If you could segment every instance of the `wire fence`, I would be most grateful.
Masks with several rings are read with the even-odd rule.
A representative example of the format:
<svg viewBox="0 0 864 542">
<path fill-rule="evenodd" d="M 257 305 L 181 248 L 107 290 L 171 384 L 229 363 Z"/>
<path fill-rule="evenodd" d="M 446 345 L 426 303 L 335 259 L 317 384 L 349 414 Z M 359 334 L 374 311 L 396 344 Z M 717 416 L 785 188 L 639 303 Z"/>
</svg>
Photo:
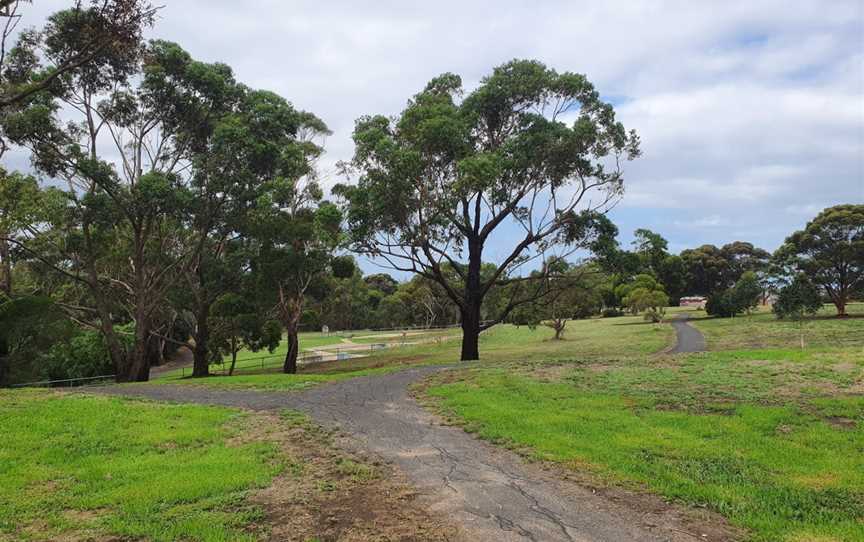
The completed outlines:
<svg viewBox="0 0 864 542">
<path fill-rule="evenodd" d="M 115 382 L 116 375 L 111 375 L 103 375 L 91 377 L 85 377 L 68 379 L 50 380 L 46 380 L 34 382 L 12 384 L 10 388 L 39 387 L 75 387 L 87 385 L 105 385 Z"/>
<path fill-rule="evenodd" d="M 425 338 L 410 337 L 410 342 L 407 336 L 400 337 L 398 341 L 380 342 L 365 344 L 355 343 L 350 346 L 332 347 L 326 345 L 319 347 L 312 351 L 300 352 L 297 361 L 298 365 L 310 365 L 318 363 L 340 361 L 366 357 L 377 351 L 394 348 L 435 342 L 439 343 L 448 340 L 451 336 L 438 334 Z M 284 363 L 284 355 L 269 354 L 255 357 L 246 357 L 239 359 L 232 374 L 230 370 L 230 360 L 210 365 L 210 373 L 218 375 L 236 375 L 260 373 L 272 368 L 281 367 Z M 449 330 L 459 325 L 435 328 L 414 328 L 418 330 Z M 180 372 L 181 378 L 191 374 L 191 368 L 183 367 Z M 354 335 L 365 333 L 370 330 L 353 331 Z M 391 331 L 402 331 L 408 328 L 399 328 Z"/>
</svg>

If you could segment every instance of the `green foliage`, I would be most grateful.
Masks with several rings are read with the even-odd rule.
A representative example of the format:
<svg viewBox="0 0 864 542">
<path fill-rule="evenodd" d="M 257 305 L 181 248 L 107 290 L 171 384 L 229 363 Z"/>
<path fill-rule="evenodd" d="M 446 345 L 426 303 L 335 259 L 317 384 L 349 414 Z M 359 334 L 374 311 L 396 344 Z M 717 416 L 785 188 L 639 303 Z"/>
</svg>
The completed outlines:
<svg viewBox="0 0 864 542">
<path fill-rule="evenodd" d="M 51 378 L 52 372 L 48 369 L 49 365 L 41 361 L 41 357 L 47 352 L 63 344 L 76 333 L 71 323 L 49 297 L 41 296 L 24 296 L 11 299 L 0 293 L 0 386 L 10 384 L 37 381 Z"/>
<path fill-rule="evenodd" d="M 114 366 L 106 347 L 104 338 L 99 332 L 87 330 L 78 332 L 66 340 L 56 343 L 45 353 L 41 356 L 40 361 L 47 379 L 56 380 L 101 376 L 114 374 Z M 127 348 L 131 345 L 131 336 L 123 334 Z"/>
<path fill-rule="evenodd" d="M 535 300 L 530 288 L 512 287 L 510 299 L 484 305 L 484 300 L 494 287 L 510 283 L 511 275 L 531 253 L 543 252 L 557 245 L 595 250 L 606 246 L 611 224 L 601 216 L 606 204 L 620 196 L 623 179 L 619 169 L 606 169 L 607 158 L 631 159 L 639 155 L 639 138 L 616 120 L 612 106 L 601 101 L 598 93 L 582 74 L 556 72 L 537 61 L 515 60 L 498 67 L 463 99 L 462 80 L 454 74 L 443 74 L 430 82 L 396 119 L 378 115 L 359 118 L 354 129 L 355 155 L 348 167 L 359 175 L 357 186 L 338 185 L 333 191 L 347 202 L 348 237 L 353 250 L 381 258 L 395 269 L 413 271 L 439 284 L 460 311 L 465 332 L 462 358 L 477 359 L 477 342 L 484 310 L 492 323 L 501 321 L 518 306 Z M 483 273 L 483 246 L 502 224 L 521 224 L 528 233 L 512 242 L 510 252 L 491 273 Z M 600 203 L 588 209 L 578 207 L 586 198 L 567 196 L 568 203 L 554 210 L 555 220 L 545 220 L 545 209 L 551 195 L 575 190 L 578 195 L 597 188 Z M 576 118 L 570 125 L 561 120 L 565 111 Z"/>
<path fill-rule="evenodd" d="M 220 362 L 226 356 L 230 356 L 232 361 L 230 372 L 233 373 L 237 354 L 242 348 L 255 353 L 265 348 L 272 353 L 278 346 L 282 336 L 282 329 L 278 322 L 268 319 L 248 297 L 232 293 L 227 293 L 220 297 L 211 308 L 210 324 L 213 361 Z"/>
<path fill-rule="evenodd" d="M 836 307 L 838 315 L 845 315 L 847 303 L 855 296 L 864 292 L 864 205 L 848 204 L 827 208 L 806 225 L 805 229 L 791 234 L 774 256 L 778 265 L 807 275 L 812 282 L 824 288 L 827 294 Z"/>
<path fill-rule="evenodd" d="M 627 307 L 632 314 L 636 314 L 649 309 L 648 319 L 655 321 L 660 321 L 656 318 L 662 319 L 661 309 L 669 304 L 669 299 L 662 286 L 652 275 L 639 274 L 632 281 L 619 285 L 615 290 L 615 294 L 621 301 L 622 306 Z"/>
<path fill-rule="evenodd" d="M 732 317 L 744 312 L 750 312 L 758 303 L 762 293 L 762 288 L 754 272 L 746 272 L 735 284 L 732 288 L 724 290 L 709 297 L 705 309 L 709 315 L 723 317 Z"/>
<path fill-rule="evenodd" d="M 822 299 L 818 289 L 805 275 L 797 275 L 790 284 L 780 289 L 772 309 L 777 318 L 798 321 L 815 314 L 823 307 Z"/>
</svg>

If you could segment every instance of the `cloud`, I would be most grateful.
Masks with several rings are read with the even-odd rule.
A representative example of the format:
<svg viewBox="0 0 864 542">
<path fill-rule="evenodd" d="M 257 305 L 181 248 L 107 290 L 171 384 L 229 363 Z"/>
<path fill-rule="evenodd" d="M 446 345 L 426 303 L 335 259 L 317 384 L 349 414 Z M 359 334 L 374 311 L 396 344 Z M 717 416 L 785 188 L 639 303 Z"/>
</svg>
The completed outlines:
<svg viewBox="0 0 864 542">
<path fill-rule="evenodd" d="M 652 227 L 670 239 L 672 247 L 728 242 L 740 237 L 772 249 L 819 210 L 817 206 L 864 200 L 864 5 L 858 0 L 744 1 L 713 2 L 661 1 L 524 2 L 519 0 L 470 2 L 326 2 L 262 0 L 241 5 L 227 0 L 186 0 L 167 3 L 151 36 L 177 41 L 200 60 L 227 62 L 246 85 L 277 91 L 298 106 L 322 117 L 333 131 L 322 166 L 331 175 L 336 161 L 351 158 L 353 121 L 363 114 L 396 114 L 429 79 L 447 70 L 459 74 L 470 89 L 496 65 L 515 57 L 539 59 L 558 70 L 583 72 L 616 106 L 620 120 L 642 136 L 644 157 L 625 165 L 626 197 L 611 215 L 625 234 L 637 227 Z M 37 24 L 47 13 L 69 5 L 70 1 L 44 1 L 25 6 L 25 24 Z"/>
</svg>

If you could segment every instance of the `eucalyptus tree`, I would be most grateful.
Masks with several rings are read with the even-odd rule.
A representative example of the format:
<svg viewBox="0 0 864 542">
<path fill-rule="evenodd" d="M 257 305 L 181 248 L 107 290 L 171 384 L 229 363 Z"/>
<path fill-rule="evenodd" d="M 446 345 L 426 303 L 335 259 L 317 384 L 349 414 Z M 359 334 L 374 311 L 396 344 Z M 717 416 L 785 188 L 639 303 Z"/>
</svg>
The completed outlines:
<svg viewBox="0 0 864 542">
<path fill-rule="evenodd" d="M 66 203 L 62 222 L 16 243 L 30 255 L 86 288 L 92 305 L 78 307 L 82 319 L 90 319 L 102 332 L 119 380 L 147 380 L 149 373 L 147 349 L 152 329 L 152 318 L 187 257 L 182 241 L 182 209 L 188 205 L 189 194 L 182 183 L 183 144 L 165 121 L 165 112 L 147 88 L 136 84 L 147 56 L 143 42 L 129 42 L 126 47 L 104 47 L 85 64 L 65 72 L 50 85 L 29 95 L 26 105 L 3 115 L 4 130 L 10 140 L 29 149 L 36 170 L 65 184 Z M 100 26 L 81 22 L 81 18 L 99 19 L 99 12 L 68 10 L 51 15 L 45 29 L 35 37 L 24 35 L 12 53 L 35 59 L 29 68 L 36 79 L 52 61 L 86 47 L 96 38 L 86 35 Z M 128 351 L 119 337 L 114 322 L 125 317 L 134 322 L 134 346 Z M 106 159 L 116 155 L 116 164 Z"/>
<path fill-rule="evenodd" d="M 323 194 L 317 183 L 308 178 L 298 178 L 297 173 L 303 172 L 304 176 L 313 174 L 307 156 L 300 163 L 305 165 L 287 177 L 278 177 L 269 183 L 269 190 L 258 200 L 250 232 L 255 252 L 252 263 L 260 294 L 266 305 L 270 307 L 286 333 L 287 349 L 283 367 L 284 373 L 296 373 L 299 350 L 299 325 L 311 289 L 330 276 L 344 278 L 354 275 L 354 267 L 343 257 L 338 257 L 335 252 L 340 245 L 342 215 L 336 205 L 322 200 Z M 307 146 L 305 152 L 317 152 L 313 146 Z M 285 164 L 289 169 L 295 165 Z"/>
<path fill-rule="evenodd" d="M 603 101 L 583 74 L 557 72 L 536 61 L 514 60 L 497 68 L 465 97 L 460 77 L 448 73 L 431 80 L 394 120 L 380 115 L 359 118 L 354 131 L 355 155 L 345 171 L 358 173 L 358 184 L 338 186 L 335 192 L 346 200 L 348 229 L 353 250 L 371 256 L 399 271 L 416 273 L 438 283 L 459 308 L 463 332 L 461 360 L 479 359 L 478 339 L 480 331 L 503 320 L 514 308 L 543 296 L 542 280 L 516 276 L 529 262 L 549 258 L 558 246 L 567 255 L 579 248 L 588 248 L 598 235 L 594 218 L 608 209 L 623 192 L 621 161 L 639 155 L 639 138 L 616 121 L 613 107 Z M 511 296 L 487 322 L 480 322 L 483 300 L 493 287 L 509 284 Z M 488 279 L 480 276 L 485 253 L 497 231 L 508 247 Z M 450 280 L 443 269 L 448 263 L 459 278 Z"/>
<path fill-rule="evenodd" d="M 42 199 L 37 180 L 33 176 L 25 175 L 15 172 L 9 173 L 0 166 L 0 290 L 8 297 L 12 297 L 13 291 L 12 245 L 10 240 L 18 237 L 19 232 L 28 228 L 33 224 L 39 222 L 48 206 L 42 204 Z"/>
<path fill-rule="evenodd" d="M 838 317 L 846 316 L 846 306 L 853 296 L 864 293 L 864 204 L 844 204 L 824 209 L 801 230 L 794 232 L 775 253 L 774 258 L 778 265 L 793 272 L 803 273 L 815 284 L 821 286 L 835 307 Z"/>
<path fill-rule="evenodd" d="M 75 38 L 74 46 L 67 48 L 50 47 L 35 29 L 25 29 L 18 42 L 27 42 L 33 46 L 9 48 L 9 43 L 23 17 L 23 5 L 31 2 L 19 0 L 1 0 L 0 5 L 0 86 L 0 110 L 25 103 L 34 95 L 55 85 L 59 79 L 90 64 L 99 64 L 105 57 L 120 54 L 135 47 L 141 42 L 143 30 L 152 25 L 158 9 L 146 0 L 93 0 L 86 2 L 74 0 L 69 9 L 60 12 L 65 20 L 61 23 Z M 33 69 L 39 61 L 39 56 L 43 56 L 46 60 L 37 73 Z M 49 22 L 48 32 L 53 31 L 50 27 L 58 22 L 56 18 Z"/>
</svg>

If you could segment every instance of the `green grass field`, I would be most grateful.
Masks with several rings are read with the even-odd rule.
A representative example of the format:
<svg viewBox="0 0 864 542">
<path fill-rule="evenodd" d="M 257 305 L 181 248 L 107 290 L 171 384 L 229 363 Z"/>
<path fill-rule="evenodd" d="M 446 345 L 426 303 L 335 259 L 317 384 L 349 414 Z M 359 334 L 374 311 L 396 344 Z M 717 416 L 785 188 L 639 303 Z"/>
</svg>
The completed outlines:
<svg viewBox="0 0 864 542">
<path fill-rule="evenodd" d="M 864 318 L 834 319 L 828 309 L 805 326 L 807 348 L 799 348 L 799 328 L 764 312 L 733 319 L 710 319 L 700 311 L 674 309 L 669 314 L 685 312 L 706 336 L 711 352 L 686 355 L 663 354 L 675 342 L 672 326 L 645 323 L 637 316 L 568 322 L 564 341 L 554 341 L 551 329 L 499 325 L 481 335 L 481 361 L 438 375 L 417 390 L 443 415 L 483 438 L 589 477 L 593 482 L 650 491 L 671 500 L 718 512 L 756 541 L 864 541 Z M 248 501 L 248 492 L 271 483 L 278 472 L 298 466 L 269 439 L 241 439 L 248 414 L 215 407 L 167 405 L 31 391 L 0 392 L 0 433 L 0 541 L 119 537 L 158 540 L 245 540 L 261 535 L 249 527 L 261 521 L 262 510 Z M 367 357 L 303 367 L 298 375 L 283 375 L 277 366 L 260 373 L 194 379 L 168 374 L 147 386 L 165 383 L 291 391 L 338 380 L 384 373 L 417 364 L 456 364 L 459 352 L 458 329 L 443 340 L 376 351 Z M 334 345 L 343 338 L 310 333 L 302 347 Z M 358 333 L 350 340 L 384 342 L 377 334 Z M 243 358 L 253 370 L 255 353 L 245 353 Z M 319 478 L 309 487 L 329 487 L 329 481 Z M 860 303 L 849 312 L 864 314 Z"/>
<path fill-rule="evenodd" d="M 582 320 L 568 323 L 564 340 L 556 341 L 552 330 L 542 326 L 535 329 L 505 325 L 496 326 L 480 335 L 481 365 L 516 361 L 527 364 L 557 363 L 563 361 L 584 359 L 645 357 L 660 351 L 674 343 L 674 332 L 670 326 L 645 323 L 640 316 Z M 244 368 L 261 374 L 246 374 L 242 371 L 230 377 L 219 376 L 201 379 L 183 378 L 179 370 L 161 376 L 153 383 L 288 390 L 302 389 L 320 383 L 400 369 L 410 365 L 451 364 L 458 362 L 461 330 L 429 333 L 433 341 L 373 351 L 361 358 L 302 367 L 297 375 L 285 375 L 280 372 L 281 364 L 277 362 L 262 369 L 255 353 L 244 353 Z"/>
<path fill-rule="evenodd" d="M 423 392 L 446 416 L 484 438 L 514 448 L 534 458 L 556 462 L 604 482 L 646 489 L 680 502 L 714 510 L 746 530 L 748 539 L 763 541 L 864 541 L 864 318 L 819 318 L 805 325 L 809 347 L 802 351 L 798 346 L 798 328 L 762 313 L 732 320 L 699 319 L 695 325 L 704 330 L 710 347 L 724 350 L 692 355 L 648 355 L 653 347 L 635 353 L 622 337 L 599 338 L 596 351 L 586 330 L 584 354 L 561 356 L 555 347 L 546 358 L 534 352 L 515 360 L 505 348 L 506 356 L 473 369 L 440 377 Z M 574 322 L 574 337 L 593 323 Z M 754 342 L 773 346 L 768 349 L 753 349 Z"/>
<path fill-rule="evenodd" d="M 755 349 L 768 348 L 781 348 L 799 345 L 801 328 L 794 322 L 777 320 L 769 310 L 762 308 L 757 313 L 731 318 L 710 318 L 702 311 L 689 312 L 695 326 L 705 335 L 710 350 L 717 350 L 751 348 Z M 837 346 L 861 347 L 864 342 L 864 303 L 852 303 L 846 309 L 851 318 L 845 319 L 835 318 L 836 312 L 832 305 L 825 305 L 815 319 L 805 322 L 803 329 L 805 345 L 812 347 Z"/>
<path fill-rule="evenodd" d="M 244 502 L 246 491 L 267 485 L 286 463 L 271 442 L 230 443 L 230 439 L 241 432 L 242 415 L 228 409 L 201 406 L 156 404 L 99 397 L 66 396 L 44 391 L 0 392 L 0 432 L 3 436 L 0 452 L 0 540 L 92 540 L 108 534 L 125 539 L 227 541 L 257 540 L 243 529 L 260 517 L 260 510 Z"/>
</svg>

